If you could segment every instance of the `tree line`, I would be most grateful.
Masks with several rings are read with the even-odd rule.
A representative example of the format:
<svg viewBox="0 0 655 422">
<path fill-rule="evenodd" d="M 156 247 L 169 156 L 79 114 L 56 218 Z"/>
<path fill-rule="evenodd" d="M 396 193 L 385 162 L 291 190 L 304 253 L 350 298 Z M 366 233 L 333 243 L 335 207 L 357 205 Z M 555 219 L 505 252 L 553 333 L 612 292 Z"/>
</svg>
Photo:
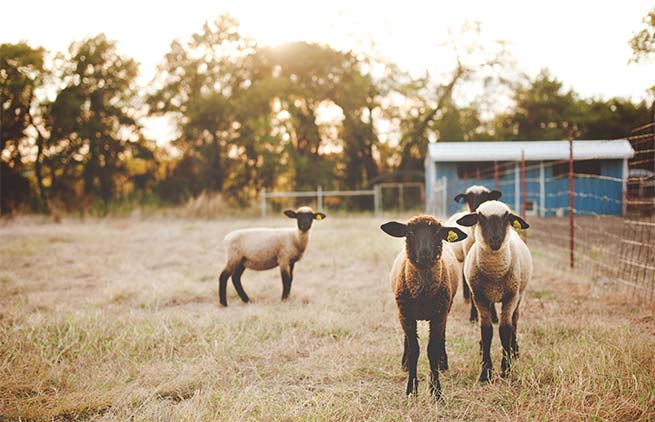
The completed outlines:
<svg viewBox="0 0 655 422">
<path fill-rule="evenodd" d="M 0 44 L 0 144 L 2 212 L 63 210 L 67 212 L 95 210 L 103 214 L 115 203 L 137 203 L 178 204 L 204 192 L 219 192 L 233 207 L 251 202 L 259 190 L 314 189 L 318 184 L 329 189 L 356 189 L 368 186 L 382 175 L 396 172 L 400 178 L 422 172 L 427 143 L 442 140 L 565 139 L 574 127 L 577 138 L 612 139 L 626 136 L 630 129 L 652 119 L 653 104 L 618 98 L 605 99 L 583 98 L 545 70 L 533 78 L 512 74 L 512 60 L 499 42 L 493 49 L 476 42 L 463 48 L 453 45 L 457 63 L 437 82 L 428 74 L 416 78 L 383 58 L 350 51 L 341 51 L 319 43 L 295 42 L 276 47 L 262 46 L 240 32 L 238 21 L 227 14 L 207 23 L 187 41 L 174 41 L 148 87 L 138 85 L 138 63 L 118 51 L 116 43 L 102 34 L 72 43 L 66 52 L 50 52 L 26 43 Z M 170 145 L 159 145 L 144 135 L 143 118 L 164 116 L 172 121 L 177 133 Z M 645 20 L 646 28 L 631 40 L 637 61 L 653 52 L 652 29 Z M 501 111 L 488 112 L 498 95 L 511 100 Z M 461 100 L 473 89 L 473 99 Z M 476 34 L 476 27 L 465 29 Z"/>
</svg>

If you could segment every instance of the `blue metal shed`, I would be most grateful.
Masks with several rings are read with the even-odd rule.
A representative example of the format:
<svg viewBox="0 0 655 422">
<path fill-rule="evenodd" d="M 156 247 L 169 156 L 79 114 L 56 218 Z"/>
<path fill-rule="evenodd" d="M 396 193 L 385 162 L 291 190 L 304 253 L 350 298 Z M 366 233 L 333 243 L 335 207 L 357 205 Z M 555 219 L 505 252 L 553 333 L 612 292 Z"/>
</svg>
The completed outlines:
<svg viewBox="0 0 655 422">
<path fill-rule="evenodd" d="M 522 212 L 522 191 L 525 184 L 526 214 L 544 216 L 563 215 L 568 214 L 568 180 L 569 140 L 549 141 L 469 142 L 436 142 L 429 145 L 426 161 L 426 211 L 443 217 L 455 213 L 461 206 L 452 200 L 456 194 L 464 191 L 468 186 L 477 184 L 502 191 L 502 200 L 518 212 Z M 634 151 L 628 140 L 599 141 L 595 140 L 575 140 L 573 144 L 574 174 L 574 201 L 576 214 L 601 215 L 621 215 L 624 211 L 624 195 L 628 173 L 628 159 L 634 156 Z M 523 180 L 521 168 L 523 157 L 525 161 L 525 176 Z"/>
</svg>

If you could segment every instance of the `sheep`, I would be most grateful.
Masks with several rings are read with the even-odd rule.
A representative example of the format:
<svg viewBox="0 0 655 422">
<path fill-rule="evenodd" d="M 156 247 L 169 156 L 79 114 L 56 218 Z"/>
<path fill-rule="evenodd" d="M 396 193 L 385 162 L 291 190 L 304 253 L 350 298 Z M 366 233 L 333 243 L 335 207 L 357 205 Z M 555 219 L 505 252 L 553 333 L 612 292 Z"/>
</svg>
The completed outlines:
<svg viewBox="0 0 655 422">
<path fill-rule="evenodd" d="M 447 317 L 456 292 L 460 274 L 456 259 L 448 244 L 444 245 L 443 241 L 454 242 L 466 239 L 466 234 L 456 227 L 444 227 L 436 218 L 426 215 L 420 215 L 412 218 L 405 224 L 393 221 L 382 224 L 381 229 L 390 236 L 405 239 L 405 248 L 397 255 L 390 273 L 390 277 L 397 307 L 399 320 L 404 334 L 404 348 L 401 367 L 409 373 L 406 392 L 409 397 L 418 391 L 417 362 L 419 355 L 419 346 L 417 334 L 417 320 L 427 320 L 430 324 L 428 355 L 431 370 L 430 391 L 433 398 L 439 398 L 441 394 L 438 370 L 448 370 L 448 361 L 445 346 L 445 333 Z"/>
<path fill-rule="evenodd" d="M 446 225 L 453 226 L 457 226 L 456 221 L 468 213 L 476 211 L 480 204 L 492 200 L 497 200 L 502 196 L 502 192 L 495 190 L 491 191 L 484 186 L 478 185 L 473 185 L 466 189 L 465 193 L 459 193 L 454 197 L 454 201 L 460 203 L 463 199 L 466 204 L 468 212 L 460 212 L 453 215 L 446 221 Z M 464 259 L 475 241 L 475 237 L 472 234 L 472 230 L 466 227 L 459 226 L 468 236 L 465 242 L 460 242 L 453 245 L 453 249 L 457 258 L 461 265 L 463 272 Z M 463 277 L 463 295 L 465 303 L 470 303 L 470 312 L 469 321 L 476 322 L 478 318 L 477 310 L 470 298 L 470 290 L 465 277 Z M 497 324 L 498 320 L 495 307 L 491 308 L 493 322 Z"/>
<path fill-rule="evenodd" d="M 297 220 L 297 228 L 255 228 L 235 230 L 227 234 L 224 239 L 227 257 L 227 262 L 219 277 L 219 299 L 222 306 L 227 306 L 226 292 L 227 280 L 231 275 L 233 284 L 239 296 L 243 302 L 248 303 L 249 299 L 241 284 L 241 277 L 246 268 L 258 271 L 267 270 L 280 266 L 283 287 L 282 300 L 286 300 L 290 293 L 295 263 L 301 259 L 308 243 L 309 233 L 313 220 L 321 220 L 327 218 L 323 212 L 315 212 L 309 207 L 304 206 L 294 210 L 287 210 L 283 213 L 288 217 Z"/>
<path fill-rule="evenodd" d="M 490 308 L 496 302 L 502 303 L 499 331 L 503 352 L 502 357 L 502 377 L 508 376 L 511 369 L 511 361 L 519 357 L 519 348 L 517 340 L 517 325 L 519 317 L 519 308 L 526 287 L 532 274 L 533 265 L 530 250 L 514 229 L 529 229 L 528 223 L 520 217 L 512 213 L 508 206 L 498 201 L 489 201 L 480 205 L 476 212 L 468 214 L 457 221 L 459 225 L 467 227 L 475 226 L 474 233 L 476 241 L 466 257 L 464 270 L 466 278 L 471 288 L 473 301 L 477 308 L 480 316 L 482 367 L 479 379 L 483 383 L 489 381 L 492 375 L 492 364 L 490 356 L 490 347 L 493 335 Z"/>
</svg>

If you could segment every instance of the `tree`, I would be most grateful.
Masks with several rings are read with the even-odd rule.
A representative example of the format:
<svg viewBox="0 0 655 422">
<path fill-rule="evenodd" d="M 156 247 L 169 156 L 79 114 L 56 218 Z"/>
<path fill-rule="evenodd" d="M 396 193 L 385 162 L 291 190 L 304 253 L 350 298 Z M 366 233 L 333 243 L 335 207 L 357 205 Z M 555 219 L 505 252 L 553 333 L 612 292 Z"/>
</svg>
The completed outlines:
<svg viewBox="0 0 655 422">
<path fill-rule="evenodd" d="M 254 50 L 254 42 L 241 36 L 238 31 L 238 22 L 229 15 L 222 15 L 212 22 L 205 23 L 201 32 L 194 34 L 186 45 L 176 40 L 171 45 L 171 49 L 160 66 L 154 83 L 157 89 L 148 99 L 151 114 L 167 114 L 173 116 L 180 131 L 180 136 L 173 144 L 180 149 L 188 163 L 184 168 L 197 172 L 196 176 L 184 178 L 192 184 L 185 189 L 193 195 L 199 194 L 202 190 L 221 191 L 227 172 L 229 147 L 237 132 L 235 101 L 238 92 L 250 82 L 243 58 Z"/>
<path fill-rule="evenodd" d="M 573 129 L 575 137 L 593 139 L 615 139 L 627 136 L 631 129 L 649 120 L 648 105 L 644 102 L 635 104 L 629 100 L 614 98 L 608 100 L 594 99 L 583 99 L 572 90 L 565 90 L 562 83 L 554 77 L 546 70 L 542 70 L 533 80 L 529 80 L 527 84 L 518 84 L 515 88 L 513 109 L 507 113 L 497 116 L 494 129 L 495 138 L 499 140 L 534 140 L 567 139 Z"/>
<path fill-rule="evenodd" d="M 630 45 L 633 52 L 632 60 L 636 62 L 647 60 L 655 56 L 655 8 L 652 9 L 643 20 L 645 27 L 638 32 L 634 34 L 630 41 Z"/>
<path fill-rule="evenodd" d="M 498 116 L 496 127 L 496 135 L 498 139 L 505 140 L 518 139 L 522 140 L 545 139 L 566 139 L 572 126 L 580 123 L 580 116 L 576 96 L 571 90 L 565 91 L 562 82 L 553 77 L 547 70 L 542 70 L 537 76 L 526 85 L 518 84 L 515 89 L 514 96 L 514 110 L 509 113 Z"/>
<path fill-rule="evenodd" d="M 28 168 L 27 161 L 32 150 L 29 136 L 27 132 L 33 121 L 32 112 L 36 102 L 36 91 L 43 85 L 45 49 L 41 48 L 33 48 L 26 43 L 0 44 L 0 160 L 1 164 L 0 175 L 2 179 L 1 212 L 5 213 L 17 208 L 19 204 L 27 202 L 31 194 L 30 180 L 24 175 Z"/>
<path fill-rule="evenodd" d="M 455 59 L 455 66 L 443 76 L 445 82 L 434 85 L 429 74 L 422 78 L 409 80 L 400 90 L 410 101 L 409 112 L 401 119 L 401 157 L 399 168 L 403 170 L 417 170 L 423 168 L 423 162 L 429 142 L 456 136 L 460 139 L 475 138 L 480 129 L 470 127 L 479 121 L 478 113 L 470 113 L 475 107 L 471 104 L 458 104 L 456 100 L 460 98 L 457 90 L 465 86 L 481 88 L 485 91 L 506 84 L 506 74 L 512 67 L 512 61 L 506 49 L 505 43 L 501 41 L 485 42 L 481 35 L 481 29 L 479 23 L 469 23 L 461 27 L 460 34 L 447 44 Z"/>
<path fill-rule="evenodd" d="M 45 117 L 41 125 L 37 125 L 39 148 L 47 152 L 37 157 L 35 167 L 43 166 L 47 171 L 46 177 L 52 194 L 67 203 L 82 202 L 83 207 L 97 198 L 102 200 L 105 207 L 121 193 L 121 187 L 128 179 L 129 174 L 125 161 L 137 152 L 142 153 L 147 144 L 135 119 L 134 103 L 137 95 L 136 79 L 138 67 L 134 60 L 120 55 L 117 51 L 116 43 L 107 39 L 104 34 L 71 44 L 67 57 L 62 55 L 58 60 L 64 64 L 59 70 L 58 76 L 63 87 L 53 102 L 43 104 Z"/>
</svg>

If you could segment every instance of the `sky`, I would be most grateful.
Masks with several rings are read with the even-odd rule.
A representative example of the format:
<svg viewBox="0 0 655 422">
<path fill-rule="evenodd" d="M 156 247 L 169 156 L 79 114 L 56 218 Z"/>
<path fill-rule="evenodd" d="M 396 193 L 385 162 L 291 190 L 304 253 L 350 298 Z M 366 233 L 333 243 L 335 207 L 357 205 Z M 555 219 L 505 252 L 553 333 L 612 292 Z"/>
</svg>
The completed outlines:
<svg viewBox="0 0 655 422">
<path fill-rule="evenodd" d="M 241 34 L 253 37 L 261 44 L 273 45 L 300 40 L 324 42 L 341 49 L 366 50 L 372 40 L 379 54 L 418 76 L 427 71 L 436 76 L 445 73 L 452 67 L 452 57 L 444 54 L 443 43 L 466 22 L 480 22 L 483 35 L 490 40 L 504 40 L 520 71 L 533 76 L 545 67 L 568 87 L 587 97 L 607 98 L 617 96 L 638 100 L 646 97 L 646 90 L 655 84 L 655 63 L 629 64 L 631 51 L 627 41 L 643 26 L 642 20 L 655 5 L 652 1 L 640 0 L 609 1 L 605 0 L 497 1 L 479 0 L 457 1 L 368 1 L 346 0 L 314 1 L 285 0 L 269 1 L 239 0 L 130 1 L 122 0 L 106 2 L 59 0 L 23 0 L 4 3 L 0 9 L 0 43 L 24 41 L 55 51 L 65 50 L 71 42 L 102 32 L 118 42 L 119 51 L 137 60 L 141 65 L 140 82 L 145 85 L 153 78 L 156 68 L 174 39 L 187 40 L 191 34 L 200 30 L 203 23 L 227 12 L 241 21 Z M 147 129 L 156 137 L 164 137 L 165 121 L 151 120 Z"/>
</svg>

